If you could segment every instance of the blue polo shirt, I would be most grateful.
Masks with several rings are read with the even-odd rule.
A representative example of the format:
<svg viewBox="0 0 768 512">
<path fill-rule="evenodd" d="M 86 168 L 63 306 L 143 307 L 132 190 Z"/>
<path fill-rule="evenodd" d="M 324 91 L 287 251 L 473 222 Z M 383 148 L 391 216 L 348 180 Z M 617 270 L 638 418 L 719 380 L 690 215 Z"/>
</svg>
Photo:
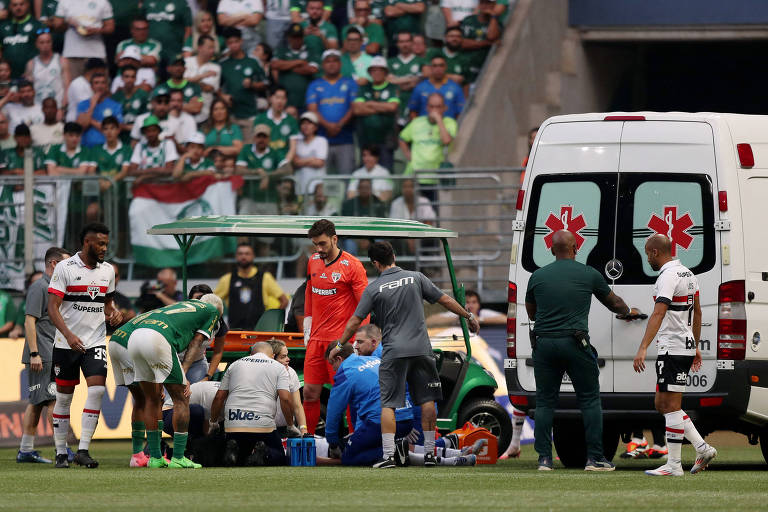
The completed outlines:
<svg viewBox="0 0 768 512">
<path fill-rule="evenodd" d="M 316 104 L 318 111 L 323 118 L 330 122 L 338 122 L 352 108 L 352 104 L 357 96 L 358 85 L 351 77 L 340 77 L 337 81 L 333 84 L 322 78 L 315 79 L 308 87 L 306 95 L 306 105 Z M 330 145 L 352 144 L 354 132 L 353 123 L 348 123 L 342 129 L 339 134 L 330 138 L 321 126 L 319 133 L 327 138 Z"/>
<path fill-rule="evenodd" d="M 465 99 L 462 88 L 455 82 L 449 79 L 445 79 L 444 83 L 440 87 L 436 87 L 428 80 L 424 80 L 413 89 L 408 106 L 409 110 L 417 113 L 417 116 L 426 116 L 428 97 L 432 94 L 436 92 L 443 96 L 447 109 L 444 115 L 457 120 L 464 107 Z"/>
<path fill-rule="evenodd" d="M 121 124 L 123 121 L 122 108 L 121 104 L 109 98 L 105 98 L 102 102 L 97 105 L 93 112 L 92 117 L 93 120 L 102 121 L 105 117 L 115 116 Z M 81 144 L 85 147 L 89 148 L 103 145 L 106 140 L 103 134 L 98 130 L 90 126 L 83 134 Z M 89 111 L 91 99 L 80 101 L 77 106 L 77 115 Z"/>
</svg>

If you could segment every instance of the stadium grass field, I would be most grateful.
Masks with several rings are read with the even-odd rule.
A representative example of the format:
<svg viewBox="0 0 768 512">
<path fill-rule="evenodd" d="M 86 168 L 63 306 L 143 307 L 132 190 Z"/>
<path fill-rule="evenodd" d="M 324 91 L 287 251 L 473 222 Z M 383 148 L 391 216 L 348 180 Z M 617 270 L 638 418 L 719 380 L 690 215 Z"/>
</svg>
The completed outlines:
<svg viewBox="0 0 768 512">
<path fill-rule="evenodd" d="M 768 509 L 768 471 L 759 448 L 743 441 L 719 446 L 719 456 L 710 469 L 696 476 L 687 474 L 681 478 L 656 478 L 645 476 L 642 470 L 658 466 L 658 461 L 627 461 L 616 458 L 617 470 L 612 473 L 586 473 L 582 470 L 565 470 L 556 461 L 556 470 L 550 473 L 536 472 L 536 457 L 531 445 L 524 446 L 521 460 L 502 461 L 495 466 L 479 466 L 472 468 L 416 467 L 381 470 L 333 467 L 301 468 L 211 468 L 199 470 L 160 470 L 132 469 L 127 467 L 130 442 L 96 442 L 90 451 L 102 464 L 96 471 L 75 467 L 65 470 L 56 470 L 49 466 L 15 463 L 15 449 L 0 449 L 0 510 L 29 511 L 134 511 L 157 510 L 182 512 L 244 510 L 356 511 L 395 510 L 449 511 L 458 510 L 625 510 L 642 511 L 707 510 L 752 511 Z M 683 455 L 688 467 L 693 459 L 693 448 L 685 445 Z M 53 448 L 45 447 L 41 452 L 48 457 Z"/>
</svg>

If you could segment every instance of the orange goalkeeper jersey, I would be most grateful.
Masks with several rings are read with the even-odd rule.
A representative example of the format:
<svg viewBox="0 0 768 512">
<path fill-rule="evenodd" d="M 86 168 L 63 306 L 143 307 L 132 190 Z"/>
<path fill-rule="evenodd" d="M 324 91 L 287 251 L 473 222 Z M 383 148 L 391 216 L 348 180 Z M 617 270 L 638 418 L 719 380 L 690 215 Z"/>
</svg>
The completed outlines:
<svg viewBox="0 0 768 512">
<path fill-rule="evenodd" d="M 341 250 L 336 259 L 328 265 L 317 253 L 313 254 L 308 264 L 307 274 L 309 281 L 305 293 L 305 316 L 312 316 L 312 323 L 310 339 L 314 340 L 329 341 L 336 340 L 342 336 L 347 322 L 354 313 L 362 294 L 368 283 L 367 275 L 360 261 L 355 257 Z"/>
</svg>

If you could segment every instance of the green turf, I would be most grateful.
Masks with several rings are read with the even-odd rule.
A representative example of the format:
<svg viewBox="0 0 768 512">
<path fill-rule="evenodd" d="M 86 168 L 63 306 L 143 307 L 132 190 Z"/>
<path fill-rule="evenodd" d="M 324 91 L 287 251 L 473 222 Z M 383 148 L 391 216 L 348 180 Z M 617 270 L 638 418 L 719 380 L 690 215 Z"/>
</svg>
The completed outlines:
<svg viewBox="0 0 768 512">
<path fill-rule="evenodd" d="M 723 447 L 711 469 L 695 476 L 687 474 L 682 478 L 654 478 L 645 476 L 641 470 L 658 466 L 657 462 L 616 460 L 619 469 L 612 473 L 586 473 L 580 470 L 565 470 L 557 463 L 555 472 L 542 473 L 535 471 L 535 455 L 530 445 L 524 446 L 522 459 L 501 462 L 495 466 L 426 469 L 417 467 L 380 470 L 365 468 L 212 468 L 199 470 L 133 469 L 127 467 L 130 442 L 102 442 L 93 444 L 91 452 L 102 464 L 98 469 L 71 468 L 59 471 L 49 466 L 14 463 L 15 449 L 0 449 L 0 509 L 19 511 L 82 511 L 95 510 L 122 511 L 164 510 L 170 512 L 264 510 L 332 511 L 417 510 L 428 511 L 543 510 L 636 511 L 707 510 L 752 511 L 768 509 L 768 474 L 759 448 L 747 446 Z M 692 447 L 684 446 L 683 458 L 689 465 L 693 458 Z M 45 447 L 42 454 L 49 456 L 52 450 Z"/>
</svg>

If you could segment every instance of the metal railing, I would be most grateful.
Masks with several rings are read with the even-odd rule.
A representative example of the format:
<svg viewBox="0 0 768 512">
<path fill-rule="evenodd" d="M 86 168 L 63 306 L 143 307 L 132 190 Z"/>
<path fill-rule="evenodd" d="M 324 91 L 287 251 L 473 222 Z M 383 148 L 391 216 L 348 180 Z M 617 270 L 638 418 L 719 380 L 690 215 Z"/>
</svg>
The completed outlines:
<svg viewBox="0 0 768 512">
<path fill-rule="evenodd" d="M 503 301 L 506 296 L 506 284 L 516 198 L 521 168 L 509 167 L 451 168 L 415 172 L 412 176 L 393 175 L 387 178 L 393 185 L 393 198 L 398 197 L 403 181 L 412 180 L 415 186 L 415 196 L 428 195 L 427 208 L 416 206 L 411 218 L 456 231 L 460 237 L 450 243 L 455 267 L 461 281 L 475 289 L 489 302 Z M 34 176 L 34 203 L 35 261 L 41 269 L 42 256 L 49 245 L 61 245 L 73 251 L 79 247 L 77 232 L 87 221 L 100 220 L 107 224 L 112 233 L 108 257 L 124 266 L 122 277 L 133 280 L 136 262 L 131 250 L 129 207 L 132 178 L 122 182 L 99 176 L 78 176 L 60 177 Z M 6 265 L 0 265 L 0 279 L 9 272 L 23 277 L 23 238 L 18 233 L 23 228 L 24 195 L 22 190 L 23 176 L 0 177 L 0 250 Z M 449 285 L 448 277 L 442 270 L 444 258 L 438 245 L 427 241 L 400 241 L 397 250 L 399 263 L 429 274 L 440 285 Z M 307 239 L 298 239 L 283 245 L 283 253 L 257 256 L 255 262 L 260 265 L 275 265 L 275 278 L 291 277 L 293 268 L 309 250 Z M 351 175 L 327 175 L 318 178 L 329 203 L 340 213 L 345 200 Z M 208 263 L 201 271 L 208 275 L 219 275 L 222 268 L 234 264 L 234 257 L 228 255 Z M 313 193 L 297 198 L 304 214 L 314 199 Z M 385 217 L 390 215 L 391 200 L 383 205 Z M 244 176 L 246 183 L 259 181 L 256 176 Z M 278 247 L 279 243 L 265 238 L 262 242 Z M 355 250 L 351 240 L 345 248 Z M 436 213 L 424 216 L 423 211 Z"/>
</svg>

